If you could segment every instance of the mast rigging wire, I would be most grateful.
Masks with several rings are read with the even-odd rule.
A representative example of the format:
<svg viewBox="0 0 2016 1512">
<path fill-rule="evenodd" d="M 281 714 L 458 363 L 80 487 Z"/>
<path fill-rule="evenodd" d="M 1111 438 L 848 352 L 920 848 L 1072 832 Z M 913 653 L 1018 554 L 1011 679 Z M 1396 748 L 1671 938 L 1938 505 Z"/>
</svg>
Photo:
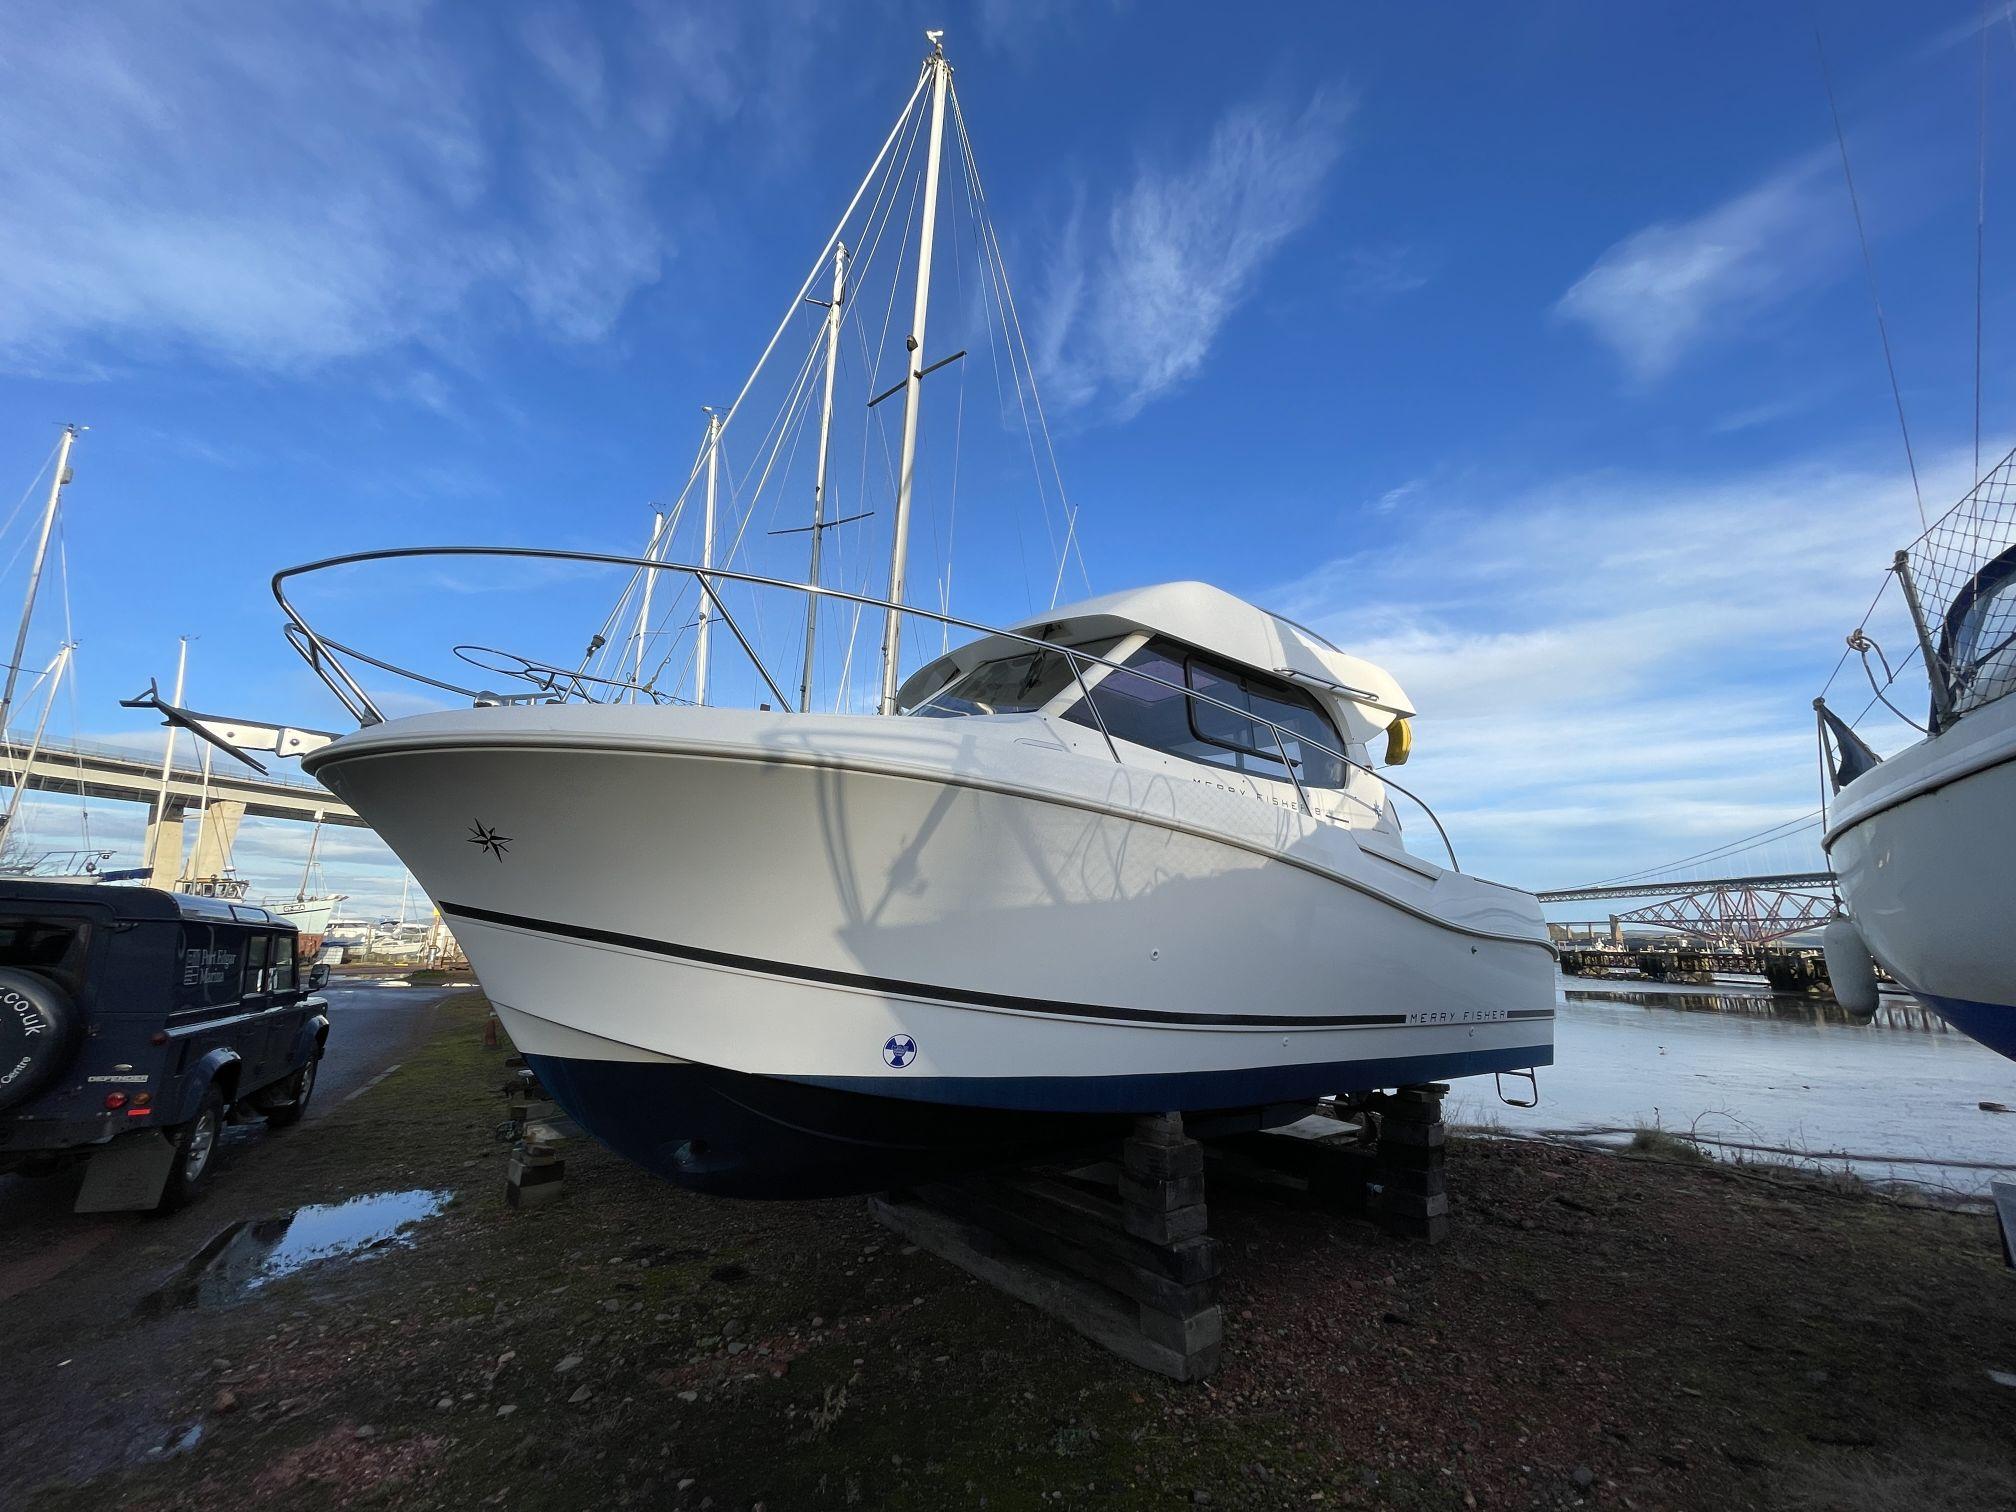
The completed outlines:
<svg viewBox="0 0 2016 1512">
<path fill-rule="evenodd" d="M 1077 536 L 1078 511 L 1068 500 L 1055 452 L 1054 441 L 1047 423 L 1026 338 L 1006 275 L 1005 255 L 1001 251 L 998 232 L 986 207 L 985 193 L 956 89 L 952 89 L 954 117 L 963 153 L 968 162 L 982 210 L 981 226 L 1002 275 L 1002 288 L 1015 340 L 1019 344 L 1029 379 L 1030 396 L 1043 432 L 1046 449 L 1066 520 L 1066 538 L 1050 605 L 1055 607 L 1067 561 L 1074 554 L 1089 592 L 1091 580 Z"/>
<path fill-rule="evenodd" d="M 1982 0 L 1979 45 L 1977 132 L 1977 209 L 1975 251 L 1974 374 L 1974 479 L 1981 478 L 1980 456 L 1981 442 L 1985 231 L 1986 161 L 1988 126 L 1988 45 L 1989 23 L 1987 0 Z"/>
<path fill-rule="evenodd" d="M 1878 288 L 1876 272 L 1850 162 L 1849 153 L 1821 33 L 1816 25 L 1814 36 L 1820 69 L 1843 169 L 1886 367 L 1895 404 L 1921 526 L 1929 528 L 1902 398 Z"/>
</svg>

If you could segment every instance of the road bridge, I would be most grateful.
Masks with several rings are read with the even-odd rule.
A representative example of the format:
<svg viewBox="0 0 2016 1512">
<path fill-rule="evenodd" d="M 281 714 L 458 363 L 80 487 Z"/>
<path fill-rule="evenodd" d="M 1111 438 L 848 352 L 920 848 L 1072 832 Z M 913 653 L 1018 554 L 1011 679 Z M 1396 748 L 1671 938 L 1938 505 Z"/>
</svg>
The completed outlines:
<svg viewBox="0 0 2016 1512">
<path fill-rule="evenodd" d="M 0 787 L 12 787 L 25 765 L 27 790 L 154 804 L 161 791 L 161 757 L 111 745 L 86 742 L 55 743 L 45 741 L 31 764 L 28 759 L 30 742 L 14 736 L 0 741 Z M 207 785 L 207 802 L 242 802 L 247 816 L 322 822 L 329 825 L 364 828 L 364 821 L 325 788 L 306 777 L 259 774 L 248 770 L 221 770 L 223 763 L 214 763 Z M 176 764 L 168 775 L 167 810 L 172 816 L 204 803 L 207 783 L 200 767 Z"/>
<path fill-rule="evenodd" d="M 173 888 L 186 877 L 204 877 L 226 871 L 239 820 L 247 816 L 367 828 L 355 812 L 310 778 L 258 773 L 230 762 L 230 770 L 218 770 L 215 761 L 207 779 L 201 767 L 177 763 L 169 769 L 164 796 L 161 758 L 138 750 L 92 742 L 44 743 L 30 755 L 32 742 L 15 737 L 0 738 L 0 788 L 22 784 L 26 790 L 139 803 L 165 810 L 149 821 L 141 863 L 150 868 L 150 885 Z M 184 867 L 184 816 L 200 807 L 204 816 L 194 853 Z"/>
</svg>

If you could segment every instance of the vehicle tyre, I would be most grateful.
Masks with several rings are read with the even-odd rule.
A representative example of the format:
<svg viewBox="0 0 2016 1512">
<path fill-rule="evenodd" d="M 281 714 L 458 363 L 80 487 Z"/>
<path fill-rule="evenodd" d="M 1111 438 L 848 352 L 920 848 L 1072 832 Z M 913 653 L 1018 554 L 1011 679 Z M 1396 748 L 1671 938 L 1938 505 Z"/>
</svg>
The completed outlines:
<svg viewBox="0 0 2016 1512">
<path fill-rule="evenodd" d="M 67 993 L 46 977 L 30 971 L 0 967 L 0 1112 L 27 1103 L 54 1082 L 73 1058 L 82 1039 L 83 1017 Z"/>
<path fill-rule="evenodd" d="M 290 1102 L 269 1109 L 266 1114 L 268 1126 L 276 1129 L 290 1127 L 300 1122 L 306 1111 L 315 1086 L 320 1058 L 319 1054 L 312 1057 L 294 1077 L 291 1090 L 292 1096 Z"/>
<path fill-rule="evenodd" d="M 224 1101 L 221 1093 L 214 1085 L 207 1090 L 196 1116 L 174 1131 L 175 1161 L 157 1207 L 157 1211 L 170 1212 L 184 1206 L 206 1182 L 215 1163 L 224 1124 Z"/>
</svg>

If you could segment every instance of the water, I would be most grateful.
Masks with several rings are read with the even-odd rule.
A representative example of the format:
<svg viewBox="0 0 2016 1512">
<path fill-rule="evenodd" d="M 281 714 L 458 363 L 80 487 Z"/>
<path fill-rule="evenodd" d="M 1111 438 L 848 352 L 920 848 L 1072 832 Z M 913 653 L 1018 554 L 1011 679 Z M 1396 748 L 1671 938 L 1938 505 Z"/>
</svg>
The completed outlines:
<svg viewBox="0 0 2016 1512">
<path fill-rule="evenodd" d="M 370 1194 L 332 1205 L 311 1205 L 280 1216 L 234 1224 L 211 1239 L 168 1285 L 148 1298 L 142 1311 L 156 1312 L 175 1307 L 218 1307 L 238 1303 L 265 1286 L 316 1263 L 341 1259 L 369 1259 L 391 1248 L 407 1247 L 416 1242 L 415 1226 L 440 1212 L 451 1199 L 445 1191 L 413 1190 Z"/>
<path fill-rule="evenodd" d="M 1985 1195 L 1990 1179 L 2016 1179 L 2016 1115 L 1981 1111 L 1982 1101 L 2016 1107 L 2016 1064 L 1951 1029 L 1908 997 L 1886 993 L 1873 1022 L 1857 1023 L 1831 999 L 1773 995 L 1765 985 L 1720 984 L 1711 988 L 1578 978 L 1559 982 L 1556 1064 L 1539 1072 L 1540 1106 L 1517 1110 L 1499 1102 L 1488 1079 L 1456 1083 L 1446 1106 L 1451 1123 L 1496 1123 L 1513 1130 L 1560 1132 L 1601 1139 L 1640 1126 L 1808 1153 L 1819 1166 L 1971 1196 Z M 1527 1093 L 1507 1080 L 1510 1096 Z"/>
</svg>

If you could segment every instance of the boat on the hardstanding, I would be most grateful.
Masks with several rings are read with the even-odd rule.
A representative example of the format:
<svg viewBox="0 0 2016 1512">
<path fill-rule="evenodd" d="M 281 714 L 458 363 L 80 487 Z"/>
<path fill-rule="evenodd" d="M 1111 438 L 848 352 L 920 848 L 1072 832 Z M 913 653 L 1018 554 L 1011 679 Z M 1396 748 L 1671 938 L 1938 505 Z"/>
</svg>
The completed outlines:
<svg viewBox="0 0 2016 1512">
<path fill-rule="evenodd" d="M 299 933 L 299 950 L 304 960 L 319 955 L 326 943 L 330 922 L 335 906 L 344 899 L 344 895 L 331 894 L 319 896 L 298 896 L 292 899 L 269 900 L 263 904 L 268 912 L 291 923 Z"/>
<path fill-rule="evenodd" d="M 1837 994 L 1847 1006 L 1874 1005 L 1873 960 L 1952 1025 L 2006 1056 L 2016 1058 L 2016 931 L 2010 925 L 2016 895 L 2016 688 L 2016 453 L 2009 455 L 1893 562 L 1931 689 L 1923 738 L 1885 759 L 1817 699 L 1835 791 L 1823 838 L 1837 877 L 1844 913 L 1827 927 L 1827 955 Z M 1859 629 L 1850 644 L 1875 649 Z"/>
<path fill-rule="evenodd" d="M 759 1197 L 867 1190 L 1093 1138 L 1144 1112 L 1227 1113 L 1252 1122 L 1325 1095 L 1541 1066 L 1552 1061 L 1554 956 L 1536 900 L 1407 847 L 1390 769 L 1407 758 L 1415 710 L 1392 676 L 1299 625 L 1203 583 L 1168 583 L 1057 607 L 1000 631 L 906 603 L 903 580 L 921 380 L 944 365 L 924 345 L 938 167 L 951 70 L 935 47 L 890 144 L 927 138 L 894 519 L 890 590 L 880 599 L 820 585 L 816 557 L 846 261 L 840 223 L 798 299 L 833 259 L 811 584 L 729 570 L 713 559 L 715 461 L 728 417 L 708 417 L 706 550 L 698 565 L 665 561 L 658 530 L 645 557 L 479 546 L 356 553 L 276 577 L 290 639 L 361 725 L 303 761 L 395 850 L 450 924 L 510 1035 L 561 1104 L 604 1143 L 686 1186 Z M 629 666 L 605 676 L 464 645 L 458 655 L 531 684 L 515 694 L 412 673 L 467 706 L 387 720 L 352 669 L 407 670 L 315 631 L 287 597 L 291 580 L 322 569 L 430 555 L 622 570 L 661 589 L 655 631 L 647 585 Z M 876 695 L 858 712 L 809 712 L 818 605 L 886 619 Z M 756 642 L 797 622 L 789 613 L 737 619 L 730 594 L 807 594 L 805 672 L 794 707 Z M 690 703 L 645 675 L 644 645 L 675 638 L 674 589 L 698 589 Z M 718 619 L 763 681 L 761 708 L 709 706 L 707 634 Z M 920 617 L 937 653 L 904 674 L 904 617 Z"/>
</svg>

